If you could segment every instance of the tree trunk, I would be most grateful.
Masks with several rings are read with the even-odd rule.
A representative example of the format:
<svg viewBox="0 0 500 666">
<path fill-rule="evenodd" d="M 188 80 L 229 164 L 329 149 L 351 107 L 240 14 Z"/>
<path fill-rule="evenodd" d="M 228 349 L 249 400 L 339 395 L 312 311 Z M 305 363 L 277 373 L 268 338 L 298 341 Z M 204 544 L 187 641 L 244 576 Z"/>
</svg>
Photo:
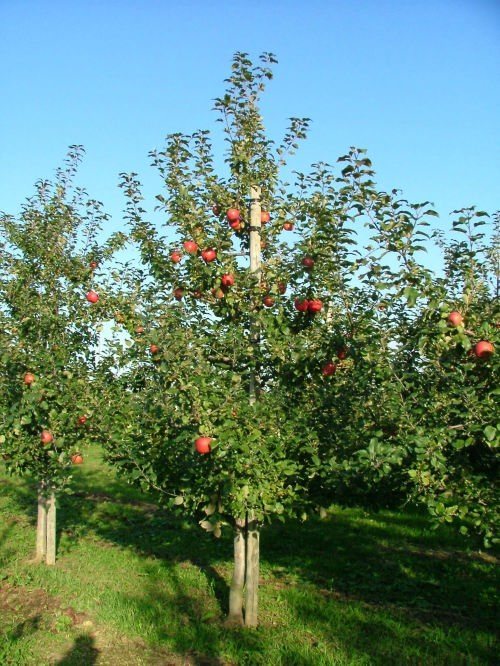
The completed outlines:
<svg viewBox="0 0 500 666">
<path fill-rule="evenodd" d="M 246 567 L 246 575 L 245 614 L 245 626 L 250 627 L 257 627 L 258 623 L 258 596 L 259 574 L 259 528 L 257 522 L 250 517 L 247 522 Z"/>
<path fill-rule="evenodd" d="M 48 501 L 47 516 L 47 550 L 46 561 L 47 565 L 55 565 L 56 559 L 56 502 L 54 493 L 51 493 Z"/>
<path fill-rule="evenodd" d="M 39 484 L 38 503 L 37 530 L 36 541 L 36 562 L 44 562 L 49 565 L 54 565 L 56 558 L 56 502 L 54 492 L 47 497 L 45 481 Z"/>
<path fill-rule="evenodd" d="M 47 548 L 47 503 L 46 498 L 44 495 L 44 485 L 42 481 L 39 487 L 38 500 L 38 513 L 37 524 L 36 547 L 36 561 L 39 562 L 45 561 Z"/>
<path fill-rule="evenodd" d="M 229 612 L 227 622 L 228 626 L 243 626 L 243 597 L 245 578 L 245 555 L 246 551 L 245 544 L 245 521 L 236 519 L 234 543 L 234 571 L 230 589 L 229 600 Z"/>
</svg>

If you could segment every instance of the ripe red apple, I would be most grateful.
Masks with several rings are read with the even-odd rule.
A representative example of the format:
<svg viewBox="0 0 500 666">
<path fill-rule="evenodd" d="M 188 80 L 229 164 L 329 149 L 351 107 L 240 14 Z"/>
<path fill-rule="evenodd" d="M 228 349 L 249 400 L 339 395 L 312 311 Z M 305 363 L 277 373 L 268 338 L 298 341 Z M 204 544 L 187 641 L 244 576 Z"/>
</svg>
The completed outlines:
<svg viewBox="0 0 500 666">
<path fill-rule="evenodd" d="M 227 210 L 227 212 L 226 216 L 229 222 L 234 222 L 238 220 L 239 222 L 240 218 L 240 210 L 235 208 L 231 208 Z"/>
<path fill-rule="evenodd" d="M 202 297 L 202 291 L 197 289 L 193 291 L 193 296 L 194 298 L 199 299 Z"/>
<path fill-rule="evenodd" d="M 239 219 L 232 221 L 229 222 L 229 225 L 232 229 L 236 231 L 240 231 L 243 227 L 242 221 Z"/>
<path fill-rule="evenodd" d="M 211 248 L 206 248 L 208 249 L 203 250 L 201 254 L 203 260 L 208 263 L 213 261 L 217 258 L 217 254 L 215 250 Z"/>
<path fill-rule="evenodd" d="M 447 320 L 449 324 L 455 327 L 459 326 L 463 324 L 463 317 L 461 313 L 457 311 L 453 311 L 449 313 Z"/>
<path fill-rule="evenodd" d="M 278 282 L 277 285 L 279 295 L 280 294 L 285 294 L 287 287 L 286 283 L 282 282 Z"/>
<path fill-rule="evenodd" d="M 267 211 L 261 211 L 261 224 L 265 224 L 269 222 L 271 218 L 270 213 Z"/>
<path fill-rule="evenodd" d="M 275 301 L 273 297 L 269 295 L 266 295 L 263 299 L 262 301 L 265 307 L 271 307 L 274 305 Z"/>
<path fill-rule="evenodd" d="M 473 349 L 474 353 L 477 358 L 486 359 L 493 355 L 494 351 L 494 345 L 490 342 L 486 340 L 481 340 L 474 345 Z"/>
<path fill-rule="evenodd" d="M 322 366 L 322 375 L 325 376 L 332 376 L 336 371 L 337 367 L 335 363 L 331 361 L 329 361 Z"/>
<path fill-rule="evenodd" d="M 313 299 L 308 302 L 308 308 L 307 306 L 308 311 L 312 313 L 316 313 L 322 310 L 323 306 L 323 304 L 321 300 L 317 299 Z"/>
<path fill-rule="evenodd" d="M 294 227 L 294 224 L 291 222 L 285 222 L 283 225 L 283 230 L 288 231 L 293 231 Z"/>
<path fill-rule="evenodd" d="M 222 286 L 227 287 L 233 286 L 235 282 L 235 277 L 231 274 L 223 274 L 221 278 L 221 282 Z"/>
<path fill-rule="evenodd" d="M 183 246 L 186 251 L 190 254 L 196 254 L 198 250 L 198 246 L 196 242 L 192 240 L 187 240 L 183 242 Z"/>
<path fill-rule="evenodd" d="M 91 261 L 89 265 L 89 267 L 93 270 L 94 270 L 98 267 L 98 263 L 95 261 Z"/>
<path fill-rule="evenodd" d="M 83 415 L 77 418 L 77 423 L 81 425 L 85 424 L 87 420 L 87 416 Z"/>
<path fill-rule="evenodd" d="M 312 269 L 315 263 L 314 259 L 312 257 L 308 256 L 307 256 L 303 258 L 302 263 L 303 266 L 308 269 Z"/>
<path fill-rule="evenodd" d="M 72 455 L 71 458 L 72 463 L 76 465 L 84 463 L 83 462 L 83 456 L 79 453 Z"/>
<path fill-rule="evenodd" d="M 35 376 L 33 373 L 27 372 L 24 376 L 24 383 L 27 385 L 31 385 L 35 380 Z"/>
<path fill-rule="evenodd" d="M 86 297 L 87 301 L 91 303 L 97 303 L 99 300 L 99 296 L 95 291 L 91 290 L 88 293 L 87 291 Z"/>
<path fill-rule="evenodd" d="M 347 357 L 347 353 L 348 353 L 346 348 L 342 348 L 337 351 L 337 357 L 339 360 L 343 360 Z"/>
<path fill-rule="evenodd" d="M 195 440 L 195 447 L 197 452 L 201 454 L 207 454 L 211 452 L 211 442 L 213 441 L 211 437 L 200 437 Z"/>
<path fill-rule="evenodd" d="M 182 253 L 178 250 L 176 250 L 171 253 L 170 258 L 173 263 L 178 263 L 180 262 L 182 258 Z"/>
<path fill-rule="evenodd" d="M 143 334 L 145 329 L 144 328 L 142 325 L 140 325 L 135 328 L 135 330 L 136 334 L 141 335 L 139 334 Z"/>
<path fill-rule="evenodd" d="M 182 300 L 184 293 L 184 288 L 180 287 L 178 287 L 174 289 L 173 294 L 175 299 L 179 301 Z"/>
<path fill-rule="evenodd" d="M 50 444 L 53 440 L 53 436 L 51 432 L 47 430 L 43 429 L 40 435 L 40 438 L 41 442 L 45 445 Z"/>
<path fill-rule="evenodd" d="M 308 310 L 309 302 L 307 299 L 302 299 L 296 298 L 294 302 L 294 308 L 300 312 L 305 312 Z"/>
<path fill-rule="evenodd" d="M 149 348 L 152 355 L 159 353 L 159 346 L 155 344 L 151 344 Z"/>
</svg>

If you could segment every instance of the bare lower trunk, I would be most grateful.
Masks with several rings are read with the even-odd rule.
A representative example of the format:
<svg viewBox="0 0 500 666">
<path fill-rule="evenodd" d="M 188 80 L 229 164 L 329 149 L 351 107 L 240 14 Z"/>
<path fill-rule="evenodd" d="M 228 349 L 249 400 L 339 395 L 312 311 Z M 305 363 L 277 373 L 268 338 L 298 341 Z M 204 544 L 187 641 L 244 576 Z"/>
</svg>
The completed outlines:
<svg viewBox="0 0 500 666">
<path fill-rule="evenodd" d="M 43 494 L 43 485 L 41 484 L 39 489 L 38 502 L 37 534 L 36 539 L 36 561 L 39 562 L 45 561 L 47 546 L 47 506 L 46 499 Z"/>
<path fill-rule="evenodd" d="M 42 482 L 39 487 L 36 546 L 36 562 L 44 562 L 49 565 L 54 565 L 56 557 L 56 502 L 54 492 L 47 496 L 45 484 Z"/>
<path fill-rule="evenodd" d="M 49 496 L 47 511 L 47 548 L 46 561 L 47 565 L 55 565 L 56 557 L 56 502 L 54 492 Z"/>
<path fill-rule="evenodd" d="M 243 597 L 245 578 L 245 521 L 241 520 L 236 520 L 234 543 L 234 571 L 230 589 L 229 600 L 229 612 L 227 620 L 227 625 L 239 626 L 243 625 Z"/>
<path fill-rule="evenodd" d="M 256 627 L 258 624 L 258 596 L 259 574 L 259 528 L 257 522 L 250 518 L 247 523 L 246 565 L 245 618 L 245 626 L 250 627 Z"/>
</svg>

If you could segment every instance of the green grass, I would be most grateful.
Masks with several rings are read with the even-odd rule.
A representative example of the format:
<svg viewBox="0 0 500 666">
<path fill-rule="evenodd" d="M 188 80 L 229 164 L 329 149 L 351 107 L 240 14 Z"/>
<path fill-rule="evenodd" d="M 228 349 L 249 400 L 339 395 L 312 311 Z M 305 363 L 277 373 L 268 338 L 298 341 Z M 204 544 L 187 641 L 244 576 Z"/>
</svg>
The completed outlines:
<svg viewBox="0 0 500 666">
<path fill-rule="evenodd" d="M 98 449 L 87 453 L 85 464 L 75 470 L 75 495 L 61 499 L 59 508 L 58 563 L 53 569 L 31 563 L 34 543 L 35 493 L 30 483 L 5 477 L 0 468 L 0 664 L 127 665 L 156 664 L 302 666 L 381 664 L 462 665 L 496 664 L 495 632 L 498 572 L 496 557 L 474 550 L 448 529 L 431 530 L 428 519 L 419 513 L 386 511 L 374 513 L 333 508 L 325 520 L 272 526 L 263 530 L 261 559 L 260 626 L 257 630 L 228 630 L 224 626 L 231 566 L 231 534 L 215 540 L 190 522 L 181 520 L 156 507 L 153 499 L 130 487 L 101 462 Z"/>
</svg>

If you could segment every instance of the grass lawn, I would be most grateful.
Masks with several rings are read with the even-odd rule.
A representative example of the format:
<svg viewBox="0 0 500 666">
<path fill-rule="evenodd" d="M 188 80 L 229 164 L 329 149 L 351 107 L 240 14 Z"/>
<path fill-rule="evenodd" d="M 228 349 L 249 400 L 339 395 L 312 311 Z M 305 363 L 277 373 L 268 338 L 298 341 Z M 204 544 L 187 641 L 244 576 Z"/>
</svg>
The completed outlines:
<svg viewBox="0 0 500 666">
<path fill-rule="evenodd" d="M 374 664 L 465 665 L 498 663 L 495 636 L 497 616 L 498 565 L 493 554 L 472 550 L 470 545 L 446 529 L 431 530 L 428 519 L 419 513 L 386 511 L 369 513 L 356 509 L 344 510 L 333 507 L 326 519 L 266 527 L 262 534 L 260 606 L 260 627 L 256 630 L 229 630 L 222 626 L 227 607 L 232 551 L 230 532 L 217 541 L 189 521 L 183 521 L 156 507 L 153 500 L 122 482 L 101 460 L 99 450 L 88 451 L 84 465 L 75 469 L 75 494 L 62 499 L 59 505 L 58 562 L 53 568 L 32 564 L 36 502 L 33 484 L 6 477 L 0 466 L 0 664 L 5 665 L 198 665 L 227 666 L 233 664 L 277 666 L 370 665 Z"/>
</svg>

